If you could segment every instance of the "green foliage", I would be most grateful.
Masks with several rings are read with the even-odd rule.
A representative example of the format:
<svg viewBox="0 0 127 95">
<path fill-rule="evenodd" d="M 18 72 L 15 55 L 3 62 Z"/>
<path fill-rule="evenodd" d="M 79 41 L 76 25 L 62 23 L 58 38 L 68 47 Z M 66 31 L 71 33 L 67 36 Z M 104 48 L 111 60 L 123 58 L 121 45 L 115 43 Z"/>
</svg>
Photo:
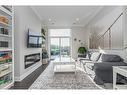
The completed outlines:
<svg viewBox="0 0 127 95">
<path fill-rule="evenodd" d="M 85 54 L 87 51 L 88 50 L 84 47 L 79 47 L 78 52 L 80 54 Z"/>
<path fill-rule="evenodd" d="M 46 36 L 45 35 L 45 31 L 42 27 L 41 31 L 42 35 Z"/>
</svg>

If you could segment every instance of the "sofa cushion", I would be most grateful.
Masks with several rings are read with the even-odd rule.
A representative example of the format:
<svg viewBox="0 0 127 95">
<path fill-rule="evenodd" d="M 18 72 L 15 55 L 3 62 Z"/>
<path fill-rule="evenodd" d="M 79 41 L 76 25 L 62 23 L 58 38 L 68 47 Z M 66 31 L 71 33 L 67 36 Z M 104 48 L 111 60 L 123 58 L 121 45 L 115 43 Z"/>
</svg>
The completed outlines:
<svg viewBox="0 0 127 95">
<path fill-rule="evenodd" d="M 94 67 L 95 75 L 94 81 L 98 84 L 108 83 L 112 83 L 113 79 L 113 67 L 111 66 L 127 66 L 127 63 L 121 62 L 104 62 L 100 63 L 94 63 Z M 124 79 L 123 78 L 119 78 L 120 80 L 117 80 L 117 82 L 122 83 L 122 80 L 120 79 Z M 118 77 L 119 77 L 118 75 L 117 79 Z"/>
<path fill-rule="evenodd" d="M 96 52 L 92 53 L 92 54 L 90 58 L 91 61 L 98 61 L 99 57 L 100 57 L 101 53 L 97 52 Z"/>
<path fill-rule="evenodd" d="M 94 63 L 94 70 L 98 69 L 99 70 L 111 70 L 112 68 L 112 66 L 127 66 L 127 63 L 123 62 L 96 62 L 98 63 Z"/>
<path fill-rule="evenodd" d="M 102 55 L 104 54 L 101 54 L 97 62 L 102 62 Z"/>
<path fill-rule="evenodd" d="M 120 56 L 112 54 L 103 54 L 101 58 L 102 58 L 102 62 L 120 62 L 124 60 L 120 57 Z"/>
</svg>

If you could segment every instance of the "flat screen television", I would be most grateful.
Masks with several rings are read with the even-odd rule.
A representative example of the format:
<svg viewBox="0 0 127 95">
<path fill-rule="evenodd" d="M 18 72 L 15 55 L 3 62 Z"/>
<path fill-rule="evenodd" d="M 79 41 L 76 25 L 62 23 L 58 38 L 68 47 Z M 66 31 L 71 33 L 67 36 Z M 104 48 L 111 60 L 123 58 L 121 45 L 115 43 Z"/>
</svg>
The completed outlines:
<svg viewBox="0 0 127 95">
<path fill-rule="evenodd" d="M 41 48 L 42 44 L 42 42 L 43 36 L 42 38 L 41 34 L 34 32 L 33 32 L 29 29 L 28 28 L 27 41 L 27 47 L 30 48 Z"/>
</svg>

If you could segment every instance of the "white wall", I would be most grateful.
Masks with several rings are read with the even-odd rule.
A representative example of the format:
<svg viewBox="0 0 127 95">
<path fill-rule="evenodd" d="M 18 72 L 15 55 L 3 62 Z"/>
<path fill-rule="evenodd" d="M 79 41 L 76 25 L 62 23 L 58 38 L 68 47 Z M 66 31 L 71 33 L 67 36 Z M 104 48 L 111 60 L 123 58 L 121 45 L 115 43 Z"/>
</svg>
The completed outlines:
<svg viewBox="0 0 127 95">
<path fill-rule="evenodd" d="M 92 20 L 89 24 L 88 26 L 90 27 L 90 30 L 94 29 L 93 30 L 98 32 L 98 34 L 102 35 L 113 23 L 116 19 L 121 13 L 123 11 L 123 7 L 117 6 L 111 6 L 113 7 L 107 6 L 109 7 L 104 7 L 103 10 L 99 11 L 101 12 L 97 14 Z M 122 15 L 118 20 L 113 26 L 111 29 L 111 48 L 114 49 L 122 49 L 123 43 L 122 44 L 123 40 L 123 36 L 122 25 Z M 101 40 L 106 40 L 103 42 L 105 42 L 104 44 L 107 49 L 108 45 L 108 41 L 109 37 L 108 36 L 108 32 L 105 36 L 105 38 Z"/>
<path fill-rule="evenodd" d="M 126 11 L 123 16 L 123 25 L 124 37 L 124 54 L 126 62 L 127 62 L 127 6 L 126 6 L 122 9 L 126 9 Z"/>
<path fill-rule="evenodd" d="M 71 28 L 72 30 L 72 57 L 76 59 L 78 54 L 77 52 L 79 47 L 81 46 L 81 43 L 83 43 L 83 47 L 84 45 L 87 49 L 88 41 L 88 36 L 89 38 L 87 31 L 86 33 L 85 28 L 80 26 L 79 28 L 79 26 L 75 27 L 77 26 Z M 74 41 L 75 37 L 77 40 L 77 41 Z M 80 39 L 81 41 L 80 43 L 79 41 Z"/>
<path fill-rule="evenodd" d="M 26 69 L 24 67 L 24 56 L 27 55 L 34 53 L 41 53 L 41 49 L 37 48 L 27 48 L 27 32 L 29 27 L 30 29 L 34 31 L 32 32 L 37 32 L 41 33 L 41 22 L 40 20 L 33 11 L 30 7 L 24 6 L 15 6 L 14 9 L 15 14 L 14 15 L 14 26 L 15 24 L 14 29 L 15 34 L 14 32 L 15 39 L 15 80 L 19 81 L 26 77 L 28 75 L 36 69 L 41 65 L 41 62 L 39 62 L 33 65 Z"/>
</svg>

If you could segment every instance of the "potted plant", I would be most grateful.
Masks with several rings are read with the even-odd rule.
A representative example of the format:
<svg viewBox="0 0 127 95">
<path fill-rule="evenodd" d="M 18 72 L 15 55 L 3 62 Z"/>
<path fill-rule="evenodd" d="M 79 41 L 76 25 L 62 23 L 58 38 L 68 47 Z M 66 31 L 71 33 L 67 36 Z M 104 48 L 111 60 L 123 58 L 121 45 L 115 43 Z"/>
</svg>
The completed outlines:
<svg viewBox="0 0 127 95">
<path fill-rule="evenodd" d="M 78 48 L 78 53 L 79 53 L 78 57 L 86 57 L 86 55 L 87 49 L 84 47 L 82 46 Z"/>
</svg>

